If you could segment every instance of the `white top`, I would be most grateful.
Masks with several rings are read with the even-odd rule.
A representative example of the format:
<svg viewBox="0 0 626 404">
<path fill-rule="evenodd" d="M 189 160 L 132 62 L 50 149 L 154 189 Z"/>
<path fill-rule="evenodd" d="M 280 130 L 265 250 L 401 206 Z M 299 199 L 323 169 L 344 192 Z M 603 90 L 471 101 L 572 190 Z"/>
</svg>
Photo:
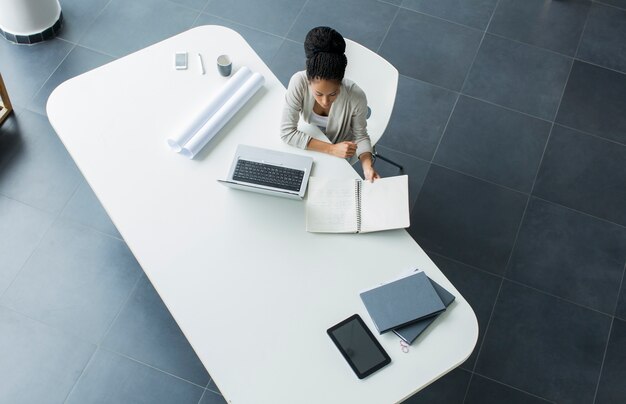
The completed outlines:
<svg viewBox="0 0 626 404">
<path fill-rule="evenodd" d="M 326 132 L 326 128 L 328 125 L 328 116 L 323 116 L 319 115 L 313 111 L 312 110 L 310 117 L 310 123 L 318 127 L 322 132 Z"/>
<path fill-rule="evenodd" d="M 239 34 L 225 27 L 203 25 L 62 83 L 51 95 L 46 109 L 51 123 L 209 373 L 229 403 L 271 404 L 290 403 L 389 403 L 403 400 L 463 362 L 471 353 L 478 337 L 477 319 L 467 302 L 404 230 L 358 235 L 335 235 L 306 233 L 304 202 L 235 190 L 219 185 L 217 179 L 226 177 L 238 143 L 313 156 L 313 175 L 334 178 L 357 178 L 357 174 L 344 159 L 290 147 L 278 137 L 285 88 Z M 358 312 L 372 330 L 376 330 L 359 297 L 359 292 L 417 266 L 458 298 L 450 308 L 423 334 L 406 355 L 400 349 L 398 337 L 388 333 L 377 337 L 392 358 L 392 364 L 366 379 L 358 380 L 326 334 L 327 328 Z M 243 65 L 264 75 L 267 83 L 192 161 L 170 151 L 164 140 L 211 91 L 215 91 L 226 82 L 213 67 L 200 76 L 196 64 L 181 72 L 174 69 L 171 62 L 174 52 L 201 53 L 207 61 L 227 52 L 232 58 L 234 72 Z M 163 99 L 173 101 L 164 107 Z"/>
</svg>

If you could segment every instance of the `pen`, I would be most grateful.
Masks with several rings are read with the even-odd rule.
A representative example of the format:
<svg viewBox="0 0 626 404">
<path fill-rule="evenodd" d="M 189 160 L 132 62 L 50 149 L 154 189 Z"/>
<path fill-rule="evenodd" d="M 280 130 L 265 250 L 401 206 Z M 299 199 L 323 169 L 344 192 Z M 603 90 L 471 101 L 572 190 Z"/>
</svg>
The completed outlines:
<svg viewBox="0 0 626 404">
<path fill-rule="evenodd" d="M 199 62 L 201 75 L 204 75 L 205 73 L 205 71 L 201 54 L 199 52 L 198 55 L 198 60 Z"/>
</svg>

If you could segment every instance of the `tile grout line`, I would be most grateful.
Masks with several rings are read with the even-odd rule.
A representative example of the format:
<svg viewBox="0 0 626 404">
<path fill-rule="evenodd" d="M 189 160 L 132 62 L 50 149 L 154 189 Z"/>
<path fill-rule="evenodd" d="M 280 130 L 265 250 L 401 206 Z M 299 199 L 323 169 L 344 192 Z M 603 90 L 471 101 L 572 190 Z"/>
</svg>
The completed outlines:
<svg viewBox="0 0 626 404">
<path fill-rule="evenodd" d="M 208 391 L 214 392 L 213 391 L 208 389 L 208 388 L 211 383 L 213 379 L 212 376 L 211 377 L 209 373 L 209 380 L 206 385 L 204 389 L 203 393 L 198 403 L 199 404 L 202 402 L 202 399 L 207 392 Z"/>
<path fill-rule="evenodd" d="M 152 365 L 146 363 L 127 355 L 102 345 L 103 342 L 117 320 L 128 303 L 139 287 L 139 285 L 144 277 L 149 281 L 142 268 L 142 273 L 135 282 L 128 295 L 124 300 L 115 316 L 111 321 L 109 325 L 96 345 L 100 349 L 117 354 L 121 356 L 171 376 L 189 383 L 201 388 L 206 388 L 197 384 Z M 209 381 L 207 384 L 211 382 L 211 377 L 209 375 Z M 122 239 L 122 242 L 126 243 Z"/>
<path fill-rule="evenodd" d="M 206 393 L 207 389 L 205 388 L 202 393 L 197 403 L 198 404 L 200 404 L 201 403 L 203 398 Z"/>
<path fill-rule="evenodd" d="M 531 47 L 532 48 L 542 50 L 552 54 L 570 59 L 575 59 L 575 55 L 568 55 L 564 53 L 559 52 L 552 49 L 548 48 L 535 44 L 522 41 L 518 39 L 508 37 L 504 35 L 491 32 L 488 32 L 489 35 L 510 41 L 519 44 Z M 581 34 L 582 37 L 582 31 Z"/>
<path fill-rule="evenodd" d="M 445 165 L 438 162 L 430 162 L 430 161 L 395 149 L 381 144 L 380 146 L 393 152 L 407 157 L 437 166 L 456 173 L 482 182 L 517 193 L 520 193 L 527 196 L 552 204 L 588 217 L 601 221 L 605 223 L 617 226 L 622 228 L 626 228 L 626 225 L 612 221 L 572 207 L 536 195 L 529 192 L 522 191 L 473 175 Z"/>
<path fill-rule="evenodd" d="M 544 47 L 512 38 L 499 34 L 487 31 L 491 20 L 489 22 L 483 32 L 481 29 L 460 23 L 420 11 L 414 10 L 400 5 L 399 8 L 419 14 L 420 14 L 453 24 L 466 28 L 486 33 L 493 36 L 538 49 L 557 55 L 568 58 L 591 64 L 595 66 L 604 68 L 611 71 L 622 74 L 626 74 L 626 72 L 605 66 L 600 65 L 590 61 L 577 57 L 579 44 L 576 49 L 573 55 L 569 55 Z M 587 23 L 586 19 L 580 39 L 583 37 Z M 602 3 L 597 3 L 611 7 L 616 8 L 622 11 L 626 11 L 626 9 L 622 9 Z M 587 18 L 591 10 L 591 6 L 588 11 Z"/>
<path fill-rule="evenodd" d="M 624 284 L 624 280 L 626 273 L 626 262 L 623 269 L 622 277 L 620 283 L 616 300 L 613 311 L 613 315 L 609 329 L 607 339 L 603 355 L 600 369 L 598 375 L 596 386 L 592 403 L 596 402 L 603 371 L 609 344 L 611 339 L 612 328 L 616 318 L 616 313 L 619 302 L 620 293 Z"/>
<path fill-rule="evenodd" d="M 472 174 L 467 173 L 454 168 L 452 168 L 438 162 L 432 161 L 431 160 L 431 164 L 454 172 L 486 183 L 517 193 L 522 194 L 528 196 L 532 195 L 528 192 L 522 191 L 511 187 L 478 177 Z"/>
<path fill-rule="evenodd" d="M 438 142 L 433 152 L 430 162 L 432 164 L 434 160 L 443 138 L 444 137 L 457 105 L 461 95 L 464 87 L 477 58 L 487 33 L 487 31 L 497 8 L 500 0 L 498 0 L 495 5 L 489 20 L 485 28 L 482 32 L 482 36 L 471 63 L 470 64 L 466 73 L 463 81 L 457 93 L 456 99 L 447 120 L 445 124 Z"/>
<path fill-rule="evenodd" d="M 51 212 L 51 216 L 54 216 L 49 226 L 38 241 L 34 248 L 25 260 L 5 290 L 0 293 L 0 302 L 2 300 L 8 291 L 15 282 L 35 253 L 41 245 L 42 242 L 50 231 L 58 221 L 62 212 L 63 212 L 65 208 L 77 191 L 79 186 L 79 181 L 77 181 L 74 189 L 61 209 L 55 214 Z M 22 202 L 12 198 L 8 198 L 18 202 Z M 25 204 L 27 206 L 31 205 Z"/>
<path fill-rule="evenodd" d="M 615 317 L 614 315 L 580 303 L 546 291 L 514 279 L 509 278 L 504 275 L 499 275 L 476 266 L 442 254 L 426 249 L 427 255 L 432 254 L 450 261 L 467 267 L 480 273 L 504 280 L 535 291 L 542 294 L 556 299 L 566 303 L 574 305 L 587 310 L 592 311 L 598 314 L 610 317 Z"/>
<path fill-rule="evenodd" d="M 127 297 L 121 306 L 118 312 L 103 334 L 103 336 L 99 342 L 95 343 L 76 335 L 67 332 L 67 331 L 45 323 L 40 320 L 33 318 L 11 308 L 11 310 L 23 316 L 39 323 L 45 326 L 58 331 L 61 333 L 77 339 L 82 342 L 87 343 L 95 347 L 89 359 L 83 368 L 79 376 L 75 381 L 72 387 L 69 391 L 63 403 L 65 404 L 83 376 L 95 356 L 96 352 L 100 349 L 100 345 L 104 337 L 108 332 L 119 315 L 122 309 L 133 294 L 143 275 L 141 275 L 131 289 Z M 69 202 L 77 191 L 79 187 L 78 185 L 73 193 L 59 213 L 56 219 L 52 223 L 50 227 L 46 233 L 47 233 L 60 218 L 60 216 Z M 30 257 L 26 260 L 30 260 Z"/>
<path fill-rule="evenodd" d="M 543 162 L 554 128 L 557 116 L 561 106 L 567 86 L 571 77 L 575 61 L 572 60 L 568 74 L 561 93 L 557 107 L 554 114 L 553 119 L 544 148 L 537 167 L 534 179 L 531 186 L 530 195 L 533 195 L 533 193 Z M 585 30 L 589 15 L 589 11 L 588 11 L 583 29 L 579 39 L 578 44 L 576 48 L 575 54 L 577 53 L 581 43 Z M 512 252 L 514 250 L 516 245 L 516 241 L 515 241 L 512 248 Z M 523 217 L 525 216 L 528 203 L 525 209 Z M 506 275 L 506 266 L 504 274 Z M 508 268 L 508 261 L 507 266 Z"/>
<path fill-rule="evenodd" d="M 611 139 L 598 135 L 579 129 L 566 125 L 565 125 L 561 123 L 555 122 L 556 125 L 575 131 L 585 135 L 593 137 L 598 139 L 601 140 L 612 143 L 617 145 L 626 147 L 626 143 L 624 143 Z"/>
<path fill-rule="evenodd" d="M 550 403 L 556 404 L 557 403 L 549 399 L 527 391 L 509 384 L 505 383 L 502 382 L 477 372 L 471 372 L 474 374 L 491 381 L 492 382 L 505 386 L 511 389 L 516 390 L 523 393 L 534 397 Z"/>
<path fill-rule="evenodd" d="M 481 48 L 492 20 L 499 5 L 500 0 L 497 0 L 492 11 L 490 18 L 484 30 L 478 47 L 459 90 L 456 100 L 438 143 L 431 159 L 431 168 L 435 157 L 446 131 L 462 92 L 472 70 Z M 492 318 L 503 283 L 503 279 L 501 279 L 500 283 L 491 311 L 480 346 L 476 354 L 476 359 L 471 371 L 469 380 L 465 392 L 462 403 L 466 402 L 470 389 L 477 363 L 479 359 L 480 353 L 484 344 L 487 331 Z"/>
<path fill-rule="evenodd" d="M 64 38 L 59 37 L 58 39 L 74 45 L 77 47 L 81 48 L 97 53 L 101 54 L 101 55 L 110 57 L 116 59 L 120 58 L 120 56 L 117 56 L 109 54 L 101 50 L 96 49 L 85 45 L 78 42 L 74 42 Z"/>
<path fill-rule="evenodd" d="M 547 296 L 554 298 L 563 302 L 577 306 L 580 308 L 595 312 L 597 314 L 605 316 L 611 318 L 615 317 L 612 314 L 604 312 L 592 307 L 590 307 L 580 303 L 554 294 L 516 280 L 503 276 L 503 280 L 505 280 L 509 282 L 535 291 Z"/>
<path fill-rule="evenodd" d="M 201 10 L 196 17 L 194 19 L 191 24 L 190 24 L 188 29 L 193 29 L 195 27 L 198 20 L 203 14 Z"/>
<path fill-rule="evenodd" d="M 456 21 L 451 20 L 438 16 L 426 13 L 426 12 L 416 10 L 400 5 L 396 6 L 404 10 L 425 16 L 432 18 L 452 24 L 465 28 L 470 29 L 476 31 L 485 33 L 493 17 L 493 12 L 488 23 L 484 29 L 474 27 L 460 23 Z M 497 6 L 498 5 L 494 6 L 494 12 Z"/>
<path fill-rule="evenodd" d="M 617 9 L 621 11 L 626 11 L 626 8 L 610 4 L 600 1 L 596 0 L 592 0 L 592 3 L 600 4 L 601 5 L 612 8 Z"/>
<path fill-rule="evenodd" d="M 89 28 L 91 28 L 96 21 L 104 11 L 104 10 L 108 8 L 109 6 L 113 1 L 114 0 L 109 0 L 99 11 L 95 17 L 91 20 L 88 27 L 81 33 L 76 42 L 76 46 L 83 39 L 87 32 Z"/>
<path fill-rule="evenodd" d="M 43 82 L 26 102 L 25 104 L 25 108 L 34 113 L 29 107 L 35 98 L 40 92 L 44 87 L 45 85 L 56 72 L 63 63 L 68 57 L 70 53 L 74 50 L 77 45 L 73 44 L 67 53 L 56 66 Z M 62 42 L 70 43 L 66 41 L 62 41 Z"/>
<path fill-rule="evenodd" d="M 467 94 L 461 91 L 454 90 L 416 78 L 402 74 L 400 76 L 412 81 L 430 86 L 463 96 L 469 98 L 516 113 L 523 115 L 527 117 L 542 121 L 547 123 L 554 124 L 570 129 L 595 138 L 613 143 L 622 146 L 626 146 L 626 142 L 624 143 L 596 134 L 577 128 L 573 127 L 551 120 L 538 116 L 510 107 L 503 105 L 472 95 Z M 579 60 L 581 63 L 592 64 L 586 61 L 580 60 L 574 58 L 574 61 Z M 594 65 L 600 68 L 607 69 L 604 66 Z"/>
<path fill-rule="evenodd" d="M 586 216 L 603 222 L 609 224 L 617 226 L 622 228 L 626 228 L 626 225 L 620 224 L 607 219 L 596 216 L 591 214 L 556 202 L 531 194 L 530 196 L 536 199 L 558 206 L 577 213 Z"/>
<path fill-rule="evenodd" d="M 396 20 L 398 15 L 399 15 L 400 7 L 398 6 L 394 15 L 390 22 L 390 23 L 380 43 L 375 52 L 376 54 L 380 54 L 380 49 L 381 51 L 382 46 L 386 39 L 391 29 L 391 28 Z"/>
<path fill-rule="evenodd" d="M 127 297 L 125 298 L 113 319 L 111 321 L 98 342 L 94 343 L 85 340 L 96 347 L 92 355 L 92 359 L 98 351 L 101 350 L 110 352 L 150 368 L 201 388 L 203 387 L 195 383 L 156 367 L 148 364 L 102 345 L 103 342 L 115 323 L 130 300 L 138 288 L 140 283 L 145 275 L 142 270 L 142 272 L 129 292 Z M 68 394 L 64 403 L 65 404 L 71 393 L 75 389 L 91 361 L 91 358 L 87 365 L 83 369 L 79 377 Z M 209 383 L 210 381 L 210 375 L 209 377 Z"/>
<path fill-rule="evenodd" d="M 466 266 L 472 269 L 480 272 L 484 274 L 492 276 L 498 278 L 503 278 L 503 276 L 501 275 L 495 274 L 479 267 L 471 264 L 466 263 L 455 258 L 450 257 L 434 251 L 428 249 L 423 250 L 429 253 L 461 265 Z"/>
<path fill-rule="evenodd" d="M 99 348 L 108 334 L 119 317 L 121 313 L 128 303 L 138 288 L 140 283 L 142 279 L 145 275 L 142 269 L 142 273 L 138 277 L 134 284 L 128 293 L 128 294 L 122 303 L 121 303 L 119 308 L 100 338 L 96 343 Z"/>
<path fill-rule="evenodd" d="M 76 43 L 59 37 L 55 38 L 73 45 L 69 52 L 65 56 L 43 83 L 26 103 L 27 106 L 25 108 L 33 112 L 29 107 L 29 106 L 33 101 L 36 95 L 42 90 L 45 85 L 59 68 L 67 58 L 72 51 L 78 46 L 78 42 L 83 38 L 86 33 L 88 28 L 87 27 L 79 37 Z M 90 23 L 90 28 L 103 12 L 109 6 L 113 0 L 109 0 L 102 8 Z"/>
<path fill-rule="evenodd" d="M 491 310 L 489 318 L 487 322 L 481 343 L 476 355 L 476 359 L 473 367 L 472 368 L 472 374 L 470 377 L 470 381 L 468 384 L 463 402 L 464 404 L 467 399 L 468 394 L 472 379 L 477 367 L 482 350 L 487 339 L 487 335 L 498 301 L 504 283 L 506 270 L 513 254 L 517 240 L 519 236 L 526 213 L 528 205 L 530 201 L 530 196 L 528 196 L 524 210 L 519 222 L 518 227 L 514 241 L 511 248 L 507 262 L 504 267 L 505 269 L 504 273 L 500 281 L 500 284 L 494 300 L 494 303 Z"/>
<path fill-rule="evenodd" d="M 203 7 L 199 10 L 196 11 L 198 11 L 198 15 L 195 18 L 191 24 L 189 28 L 190 29 L 194 28 L 199 18 L 203 15 L 203 11 L 205 10 L 209 3 L 209 1 L 208 0 L 204 0 L 206 1 Z"/>
<path fill-rule="evenodd" d="M 125 242 L 125 240 L 114 235 L 100 230 L 90 225 L 79 222 L 74 220 L 68 219 L 64 219 L 61 215 L 65 210 L 70 201 L 75 195 L 80 187 L 80 180 L 78 186 L 72 193 L 69 197 L 67 202 L 61 210 L 57 213 L 48 211 L 36 206 L 32 205 L 28 203 L 4 194 L 0 192 L 0 196 L 14 202 L 54 217 L 52 224 L 56 223 L 58 219 L 64 222 L 67 222 L 93 231 L 104 236 L 112 238 L 120 241 Z M 43 116 L 36 112 L 32 112 L 41 116 Z M 109 217 L 108 213 L 104 213 Z"/>
<path fill-rule="evenodd" d="M 622 75 L 626 75 L 626 71 L 623 71 L 612 68 L 602 65 L 596 63 L 585 59 L 582 59 L 578 57 L 574 57 L 574 60 L 583 63 L 589 64 L 593 66 L 607 70 Z"/>
<path fill-rule="evenodd" d="M 607 352 L 608 350 L 608 346 L 610 342 L 613 325 L 615 321 L 615 317 L 612 317 L 608 332 L 607 338 L 600 368 L 597 379 L 593 398 L 592 403 L 595 403 L 597 399 L 597 396 L 602 375 Z"/>
<path fill-rule="evenodd" d="M 244 23 L 239 22 L 223 17 L 213 14 L 204 10 L 200 13 L 206 16 L 217 18 L 233 24 L 239 25 L 246 28 L 275 37 L 279 39 L 286 39 L 285 37 L 269 32 L 262 30 L 262 29 L 251 26 Z"/>
<path fill-rule="evenodd" d="M 302 44 L 302 43 L 292 40 L 288 38 L 287 37 L 289 33 L 293 28 L 297 20 L 300 16 L 307 4 L 308 4 L 309 0 L 306 0 L 305 2 L 289 27 L 286 32 L 284 36 L 280 36 L 278 37 L 282 39 L 282 41 L 278 49 L 267 64 L 268 67 L 273 64 L 274 61 L 278 55 L 283 46 L 287 41 L 295 43 Z"/>
<path fill-rule="evenodd" d="M 199 9 L 180 2 L 178 2 L 174 0 L 166 0 L 167 2 L 181 7 L 190 11 L 192 11 L 201 12 L 206 6 L 208 4 L 208 0 L 205 0 L 207 3 Z"/>
<path fill-rule="evenodd" d="M 159 368 L 117 351 L 107 347 L 99 345 L 98 349 L 117 355 L 132 361 L 136 363 L 157 371 L 184 382 L 188 383 L 201 389 L 205 390 L 206 388 L 198 384 L 171 373 Z M 210 375 L 208 380 L 211 380 Z"/>
<path fill-rule="evenodd" d="M 205 12 L 210 2 L 209 0 L 205 0 L 205 4 L 204 5 L 200 10 L 199 14 L 196 17 L 191 25 L 192 28 L 196 25 L 199 19 L 202 15 L 211 15 Z"/>
<path fill-rule="evenodd" d="M 98 350 L 98 346 L 96 345 L 88 361 L 87 361 L 80 374 L 68 392 L 65 398 L 62 403 L 66 404 L 69 399 L 74 391 L 75 391 L 76 387 L 83 376 L 93 361 L 94 358 Z"/>
<path fill-rule="evenodd" d="M 209 381 L 205 387 L 154 366 L 146 363 L 127 355 L 102 345 L 102 341 L 108 333 L 119 316 L 121 312 L 136 290 L 141 280 L 145 275 L 143 272 L 131 289 L 128 296 L 122 304 L 120 309 L 103 335 L 100 341 L 94 342 L 84 337 L 67 331 L 67 330 L 48 324 L 37 318 L 31 316 L 4 304 L 0 303 L 0 306 L 10 311 L 39 324 L 46 328 L 53 330 L 59 333 L 88 345 L 95 347 L 93 356 L 99 349 L 110 352 L 128 359 L 140 364 L 148 367 L 201 388 L 206 390 L 212 379 L 209 374 Z M 86 365 L 81 375 L 87 367 Z M 79 379 L 74 383 L 77 384 Z"/>
<path fill-rule="evenodd" d="M 375 0 L 379 3 L 387 4 L 390 5 L 398 7 L 400 7 L 400 4 L 394 4 L 390 2 L 383 0 Z"/>
<path fill-rule="evenodd" d="M 15 198 L 9 195 L 3 194 L 5 193 L 0 192 L 0 196 L 4 197 L 10 200 L 36 210 L 40 212 L 48 214 L 52 216 L 56 216 L 57 212 L 54 212 L 48 211 L 39 207 L 37 207 L 26 202 Z M 29 112 L 35 113 L 33 112 L 29 110 Z M 13 157 L 12 155 L 11 158 Z"/>
<path fill-rule="evenodd" d="M 473 367 L 472 372 L 476 371 L 478 363 L 479 363 L 480 355 L 487 339 L 487 334 L 499 299 L 510 262 L 516 247 L 517 242 L 527 213 L 531 198 L 540 170 L 554 126 L 554 121 L 552 125 L 545 143 L 543 152 L 539 162 L 535 176 L 531 188 L 530 194 L 528 198 L 521 218 L 518 227 L 509 255 L 507 262 L 504 267 L 503 277 L 500 284 L 485 330 L 481 344 L 477 353 L 476 360 Z M 555 114 L 555 118 L 559 111 L 563 96 L 569 80 L 574 63 L 572 59 L 570 66 L 570 70 L 564 85 Z M 465 403 L 469 390 L 469 389 L 474 372 L 472 374 L 463 402 Z M 582 33 L 579 39 L 579 45 L 582 38 Z"/>
<path fill-rule="evenodd" d="M 103 350 L 120 356 L 137 363 L 145 366 L 162 373 L 193 385 L 202 389 L 206 389 L 212 380 L 209 374 L 209 381 L 205 387 L 149 364 L 101 345 L 102 341 L 96 343 L 76 334 L 70 333 L 63 329 L 53 326 L 33 317 L 23 313 L 11 307 L 0 303 L 0 306 L 16 314 L 39 324 L 44 327 L 81 342 L 94 347 L 94 351 L 81 372 L 81 374 L 76 380 L 63 403 L 66 403 L 68 398 L 79 382 L 92 360 L 98 350 Z M 144 275 L 142 274 L 136 282 L 131 291 L 128 297 L 122 305 L 123 308 L 137 288 L 139 283 Z M 106 335 L 119 315 L 120 311 L 107 330 L 103 335 Z"/>
<path fill-rule="evenodd" d="M 583 39 L 584 35 L 585 35 L 589 19 L 591 13 L 592 5 L 591 5 L 587 11 L 587 13 L 584 24 L 583 23 L 583 28 L 580 35 L 578 43 L 574 53 L 574 58 L 576 59 L 578 55 Z M 568 78 L 569 80 L 569 75 Z M 558 113 L 558 108 L 557 111 Z"/>
<path fill-rule="evenodd" d="M 115 240 L 120 241 L 126 244 L 125 240 L 122 238 L 116 236 L 109 233 L 104 232 L 90 225 L 79 222 L 71 219 L 67 219 L 60 217 L 59 219 L 64 222 L 72 224 L 94 232 L 95 233 L 99 234 L 105 237 L 111 238 Z M 105 213 L 106 215 L 106 210 Z M 108 213 L 107 216 L 108 218 Z"/>
<path fill-rule="evenodd" d="M 298 20 L 298 19 L 302 14 L 309 2 L 309 0 L 306 0 L 297 14 L 289 27 L 285 33 L 283 39 L 285 39 L 286 40 L 290 32 L 292 31 L 295 24 Z"/>
</svg>

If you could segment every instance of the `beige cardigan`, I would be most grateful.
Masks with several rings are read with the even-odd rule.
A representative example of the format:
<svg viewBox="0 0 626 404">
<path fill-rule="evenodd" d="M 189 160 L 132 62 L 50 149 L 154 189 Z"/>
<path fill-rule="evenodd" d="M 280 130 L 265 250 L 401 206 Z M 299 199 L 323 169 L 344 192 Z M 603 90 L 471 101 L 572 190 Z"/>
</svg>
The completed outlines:
<svg viewBox="0 0 626 404">
<path fill-rule="evenodd" d="M 372 146 L 368 135 L 366 118 L 367 112 L 367 100 L 364 92 L 354 83 L 344 78 L 341 85 L 339 94 L 331 106 L 326 132 L 326 136 L 333 144 L 344 141 L 354 141 L 357 145 L 356 157 L 365 152 L 372 152 Z M 291 79 L 285 97 L 285 105 L 283 111 L 281 125 L 281 139 L 290 145 L 305 149 L 310 141 L 311 137 L 298 129 L 299 117 L 302 113 L 303 120 L 309 123 L 315 100 L 306 75 L 306 70 L 294 74 Z"/>
</svg>

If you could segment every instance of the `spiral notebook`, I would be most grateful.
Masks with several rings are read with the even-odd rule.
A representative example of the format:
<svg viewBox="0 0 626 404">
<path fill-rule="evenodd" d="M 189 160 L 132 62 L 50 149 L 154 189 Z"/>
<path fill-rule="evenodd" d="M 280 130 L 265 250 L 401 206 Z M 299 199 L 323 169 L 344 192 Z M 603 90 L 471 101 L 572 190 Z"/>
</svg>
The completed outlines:
<svg viewBox="0 0 626 404">
<path fill-rule="evenodd" d="M 312 176 L 309 180 L 308 194 L 306 204 L 306 231 L 311 232 L 344 233 L 362 233 L 409 227 L 410 223 L 408 195 L 408 177 L 405 175 L 378 179 L 373 183 L 359 179 L 326 179 Z"/>
</svg>

